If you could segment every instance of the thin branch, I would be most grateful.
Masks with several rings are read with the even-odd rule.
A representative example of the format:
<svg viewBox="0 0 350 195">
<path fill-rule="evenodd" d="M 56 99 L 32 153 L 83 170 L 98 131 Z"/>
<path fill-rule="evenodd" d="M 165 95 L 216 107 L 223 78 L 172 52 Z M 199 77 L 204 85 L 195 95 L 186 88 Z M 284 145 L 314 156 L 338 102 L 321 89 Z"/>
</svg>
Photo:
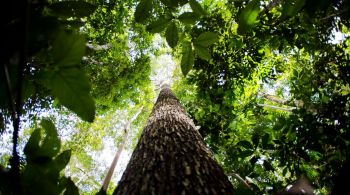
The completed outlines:
<svg viewBox="0 0 350 195">
<path fill-rule="evenodd" d="M 295 109 L 296 109 L 296 107 L 292 107 L 286 108 L 276 106 L 265 104 L 258 104 L 259 106 L 266 107 L 270 108 L 284 111 L 291 112 Z"/>
<path fill-rule="evenodd" d="M 86 46 L 88 48 L 95 51 L 107 50 L 111 48 L 112 48 L 112 44 L 108 43 L 103 45 L 99 45 L 87 43 Z"/>
<path fill-rule="evenodd" d="M 142 111 L 144 107 L 143 105 L 139 110 L 124 126 L 124 132 L 125 132 L 121 143 L 119 146 L 114 158 L 112 162 L 102 186 L 102 190 L 106 192 L 107 192 L 109 184 L 113 175 L 115 168 L 117 164 L 122 151 L 123 151 L 128 137 L 130 127 L 133 122 L 134 121 L 135 121 Z"/>
<path fill-rule="evenodd" d="M 320 19 L 322 20 L 327 20 L 332 18 L 336 16 L 339 16 L 347 12 L 349 9 L 345 9 L 343 10 L 338 12 L 327 16 L 323 18 Z"/>
<path fill-rule="evenodd" d="M 300 108 L 304 108 L 309 112 L 315 114 L 319 113 L 318 112 L 318 109 L 311 105 L 307 107 L 304 106 L 304 102 L 301 100 L 294 100 L 293 102 L 289 100 L 285 100 L 278 97 L 274 95 L 267 94 L 263 92 L 259 92 L 259 95 L 266 99 L 276 103 L 288 106 L 288 108 L 283 108 L 281 107 L 264 104 L 258 104 L 258 105 L 266 107 L 270 107 L 270 108 L 282 110 L 290 112 L 295 109 Z"/>
<path fill-rule="evenodd" d="M 227 175 L 235 177 L 238 181 L 239 181 L 245 186 L 249 189 L 253 189 L 251 187 L 239 174 L 235 173 L 231 173 Z"/>
</svg>

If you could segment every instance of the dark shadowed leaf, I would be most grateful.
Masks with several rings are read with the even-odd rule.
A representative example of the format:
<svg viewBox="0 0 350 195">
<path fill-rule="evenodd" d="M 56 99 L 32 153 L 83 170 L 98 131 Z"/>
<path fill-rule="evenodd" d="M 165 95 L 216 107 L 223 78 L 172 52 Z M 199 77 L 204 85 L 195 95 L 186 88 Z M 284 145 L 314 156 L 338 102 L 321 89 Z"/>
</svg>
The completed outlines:
<svg viewBox="0 0 350 195">
<path fill-rule="evenodd" d="M 263 167 L 266 168 L 264 169 L 268 171 L 272 171 L 275 169 L 273 167 L 268 161 L 264 160 L 263 165 Z"/>
<path fill-rule="evenodd" d="M 182 72 L 185 77 L 187 74 L 192 68 L 194 62 L 194 58 L 191 43 L 187 41 L 182 44 L 182 51 L 181 68 Z"/>
<path fill-rule="evenodd" d="M 148 18 L 150 18 L 152 11 L 153 1 L 151 0 L 141 0 L 139 4 L 137 6 L 134 14 L 135 20 L 135 21 L 139 23 L 143 23 L 147 21 Z"/>
<path fill-rule="evenodd" d="M 208 14 L 206 12 L 198 2 L 194 0 L 190 0 L 190 2 L 189 0 L 190 6 L 193 12 L 199 15 L 204 15 Z"/>
<path fill-rule="evenodd" d="M 197 45 L 199 45 L 203 47 L 206 47 L 211 45 L 218 41 L 218 37 L 216 33 L 210 32 L 205 32 L 201 34 L 194 40 L 194 44 Z"/>
<path fill-rule="evenodd" d="M 178 29 L 175 22 L 173 20 L 168 26 L 166 32 L 166 39 L 168 44 L 171 48 L 175 48 L 179 40 Z"/>
<path fill-rule="evenodd" d="M 305 4 L 305 0 L 291 0 L 289 1 L 285 1 L 282 8 L 282 14 L 285 16 L 293 16 L 297 14 L 300 9 L 302 9 L 302 8 Z"/>
<path fill-rule="evenodd" d="M 94 5 L 85 1 L 81 1 L 79 0 L 77 1 L 57 1 L 47 6 L 50 10 L 50 12 L 49 13 L 60 17 L 84 17 L 88 16 L 94 12 L 96 10 L 97 6 Z"/>
<path fill-rule="evenodd" d="M 235 192 L 237 195 L 255 195 L 255 193 L 244 185 L 243 184 L 239 184 L 239 185 Z"/>
<path fill-rule="evenodd" d="M 239 142 L 238 141 L 237 146 L 241 146 L 247 149 L 253 149 L 253 145 L 248 141 L 244 140 Z"/>
<path fill-rule="evenodd" d="M 35 129 L 31 135 L 24 149 L 24 153 L 27 157 L 28 158 L 32 158 L 39 149 L 39 144 L 41 137 L 40 133 L 40 129 Z"/>
<path fill-rule="evenodd" d="M 259 143 L 260 139 L 260 136 L 258 134 L 254 134 L 252 137 L 252 141 L 255 147 L 257 147 Z"/>
<path fill-rule="evenodd" d="M 252 155 L 254 152 L 254 151 L 250 149 L 248 149 L 241 151 L 239 154 L 239 155 L 241 158 L 245 158 Z"/>
<path fill-rule="evenodd" d="M 186 24 L 195 24 L 198 19 L 199 19 L 198 15 L 192 12 L 186 12 L 182 14 L 177 18 L 183 23 Z"/>
<path fill-rule="evenodd" d="M 163 31 L 167 26 L 170 21 L 170 19 L 160 18 L 159 19 L 153 22 L 146 27 L 146 30 L 152 33 L 158 33 Z"/>
<path fill-rule="evenodd" d="M 58 154 L 59 150 L 60 152 L 61 143 L 59 138 L 58 137 L 57 131 L 54 125 L 50 120 L 44 119 L 41 121 L 41 125 L 45 131 L 46 135 L 40 147 L 39 153 L 38 155 L 47 157 L 51 158 Z"/>
<path fill-rule="evenodd" d="M 267 146 L 269 142 L 269 134 L 266 133 L 262 138 L 262 146 L 265 148 L 267 148 Z"/>
<path fill-rule="evenodd" d="M 71 150 L 66 150 L 64 151 L 55 158 L 54 161 L 56 163 L 56 167 L 59 171 L 65 168 L 69 161 L 71 156 Z"/>
<path fill-rule="evenodd" d="M 174 8 L 178 6 L 176 5 L 178 5 L 176 1 L 172 0 L 161 0 L 161 2 L 169 8 Z"/>
<path fill-rule="evenodd" d="M 67 178 L 66 183 L 66 188 L 63 194 L 64 195 L 79 195 L 79 190 L 72 180 L 69 178 Z"/>
</svg>

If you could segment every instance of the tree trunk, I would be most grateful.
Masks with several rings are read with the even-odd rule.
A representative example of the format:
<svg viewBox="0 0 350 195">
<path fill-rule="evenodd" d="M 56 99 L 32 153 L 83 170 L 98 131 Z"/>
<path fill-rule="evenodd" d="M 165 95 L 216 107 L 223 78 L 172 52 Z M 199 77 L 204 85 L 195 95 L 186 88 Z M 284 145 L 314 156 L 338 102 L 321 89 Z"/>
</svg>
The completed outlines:
<svg viewBox="0 0 350 195">
<path fill-rule="evenodd" d="M 122 141 L 118 148 L 118 149 L 112 162 L 102 186 L 102 191 L 103 189 L 106 193 L 107 192 L 109 184 L 113 175 L 115 168 L 117 164 L 122 151 L 123 151 L 124 148 L 126 143 L 131 125 L 137 118 L 139 116 L 143 109 L 143 105 L 136 114 L 135 114 L 133 118 L 128 121 L 124 126 L 124 133 Z"/>
<path fill-rule="evenodd" d="M 118 185 L 113 194 L 214 194 L 233 194 L 234 192 L 232 185 L 220 166 L 214 159 L 199 133 L 195 128 L 195 125 L 170 89 L 166 84 L 161 91 L 139 141 L 133 153 L 129 163 Z"/>
</svg>

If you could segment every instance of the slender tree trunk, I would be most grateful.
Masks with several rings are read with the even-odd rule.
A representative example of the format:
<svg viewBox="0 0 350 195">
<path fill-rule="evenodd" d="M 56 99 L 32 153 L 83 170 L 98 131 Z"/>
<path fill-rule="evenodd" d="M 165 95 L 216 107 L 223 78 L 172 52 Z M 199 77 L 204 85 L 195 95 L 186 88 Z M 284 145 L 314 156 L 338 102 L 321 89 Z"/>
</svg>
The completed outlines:
<svg viewBox="0 0 350 195">
<path fill-rule="evenodd" d="M 138 112 L 134 115 L 134 117 L 127 122 L 124 126 L 124 133 L 122 141 L 118 148 L 118 149 L 112 162 L 102 186 L 102 191 L 103 189 L 106 193 L 107 192 L 109 184 L 113 175 L 115 168 L 117 164 L 122 151 L 123 151 L 124 148 L 126 143 L 131 125 L 137 118 L 142 111 L 143 109 L 143 107 L 141 107 Z"/>
<path fill-rule="evenodd" d="M 290 102 L 292 101 L 282 99 L 276 96 L 267 94 L 263 92 L 260 92 L 259 95 L 260 95 L 266 99 L 267 99 L 273 102 L 287 106 L 289 106 L 289 108 L 284 108 L 276 106 L 268 105 L 264 104 L 260 104 L 260 106 L 263 106 L 272 108 L 286 111 L 291 112 L 296 109 L 299 108 L 304 108 L 309 112 L 317 115 L 318 111 L 314 106 L 310 105 L 307 107 L 304 106 L 304 102 L 301 100 L 294 100 L 294 102 Z"/>
<path fill-rule="evenodd" d="M 128 165 L 117 187 L 113 194 L 210 194 L 233 194 L 234 192 L 232 185 L 220 166 L 214 159 L 199 133 L 195 128 L 195 125 L 170 89 L 168 85 L 164 85 L 159 95 L 158 99 L 148 120 L 147 124 L 135 149 Z"/>
</svg>

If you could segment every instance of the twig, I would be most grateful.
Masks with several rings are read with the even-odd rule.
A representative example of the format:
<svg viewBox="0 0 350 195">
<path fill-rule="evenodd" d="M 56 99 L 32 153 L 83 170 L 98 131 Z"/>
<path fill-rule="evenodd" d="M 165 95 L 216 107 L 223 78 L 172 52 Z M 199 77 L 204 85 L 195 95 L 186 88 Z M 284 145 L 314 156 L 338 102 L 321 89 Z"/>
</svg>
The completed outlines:
<svg viewBox="0 0 350 195">
<path fill-rule="evenodd" d="M 229 175 L 234 177 L 239 181 L 245 186 L 249 189 L 252 189 L 250 185 L 239 175 L 236 173 L 230 173 Z"/>
</svg>

